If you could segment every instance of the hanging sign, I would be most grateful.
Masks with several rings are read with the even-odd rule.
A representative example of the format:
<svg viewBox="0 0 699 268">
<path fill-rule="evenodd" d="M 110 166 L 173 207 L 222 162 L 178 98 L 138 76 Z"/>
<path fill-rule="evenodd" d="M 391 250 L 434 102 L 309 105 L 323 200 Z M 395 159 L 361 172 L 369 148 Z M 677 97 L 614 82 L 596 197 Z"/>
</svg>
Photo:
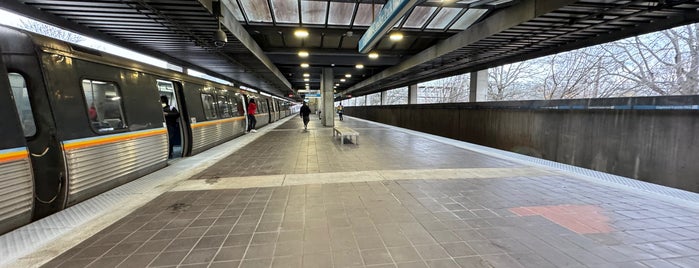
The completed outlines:
<svg viewBox="0 0 699 268">
<path fill-rule="evenodd" d="M 359 41 L 358 47 L 360 53 L 368 53 L 381 39 L 405 14 L 409 10 L 417 4 L 420 0 L 388 0 L 381 10 L 379 14 L 371 25 L 363 35 Z"/>
</svg>

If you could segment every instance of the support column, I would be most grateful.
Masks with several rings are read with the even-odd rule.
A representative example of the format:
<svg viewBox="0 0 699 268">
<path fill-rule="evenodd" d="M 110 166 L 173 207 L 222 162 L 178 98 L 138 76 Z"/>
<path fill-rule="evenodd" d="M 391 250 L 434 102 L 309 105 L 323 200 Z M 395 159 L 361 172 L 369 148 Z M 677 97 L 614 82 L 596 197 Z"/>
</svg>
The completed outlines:
<svg viewBox="0 0 699 268">
<path fill-rule="evenodd" d="M 334 104 L 334 97 L 333 84 L 334 76 L 332 68 L 327 67 L 322 69 L 321 84 L 321 101 L 322 105 L 321 112 L 322 119 L 321 121 L 324 126 L 329 127 L 334 127 L 334 117 L 335 113 Z"/>
<path fill-rule="evenodd" d="M 417 84 L 413 84 L 408 86 L 408 104 L 417 104 L 417 90 L 418 86 Z"/>
<path fill-rule="evenodd" d="M 386 98 L 387 96 L 386 91 L 381 91 L 380 94 L 380 105 L 386 105 L 387 102 Z"/>
<path fill-rule="evenodd" d="M 475 102 L 484 101 L 487 99 L 488 81 L 488 69 L 484 69 L 479 71 L 470 73 L 470 91 L 469 102 Z"/>
</svg>

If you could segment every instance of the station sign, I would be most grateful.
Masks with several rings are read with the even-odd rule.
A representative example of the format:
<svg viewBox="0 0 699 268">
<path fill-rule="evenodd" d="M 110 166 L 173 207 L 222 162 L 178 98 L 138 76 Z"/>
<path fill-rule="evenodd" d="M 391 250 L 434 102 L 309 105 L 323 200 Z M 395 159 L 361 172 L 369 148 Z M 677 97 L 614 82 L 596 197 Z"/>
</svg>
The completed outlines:
<svg viewBox="0 0 699 268">
<path fill-rule="evenodd" d="M 308 98 L 320 98 L 321 96 L 321 94 L 320 93 L 317 93 L 313 94 L 305 94 L 305 97 Z"/>
<path fill-rule="evenodd" d="M 320 94 L 320 90 L 299 90 L 296 92 L 301 93 L 305 93 L 316 94 Z"/>
</svg>

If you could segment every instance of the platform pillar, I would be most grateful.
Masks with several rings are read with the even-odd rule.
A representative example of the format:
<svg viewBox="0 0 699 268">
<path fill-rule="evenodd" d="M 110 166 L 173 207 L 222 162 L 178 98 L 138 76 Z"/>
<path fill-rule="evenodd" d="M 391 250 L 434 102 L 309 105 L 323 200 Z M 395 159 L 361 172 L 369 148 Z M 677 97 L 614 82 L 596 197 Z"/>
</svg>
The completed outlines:
<svg viewBox="0 0 699 268">
<path fill-rule="evenodd" d="M 322 119 L 321 121 L 324 126 L 329 127 L 334 127 L 334 117 L 335 113 L 334 102 L 334 94 L 333 83 L 334 77 L 332 68 L 323 68 L 321 78 L 321 100 L 322 105 L 321 112 Z"/>
<path fill-rule="evenodd" d="M 417 90 L 418 86 L 417 84 L 413 84 L 408 86 L 408 104 L 417 104 Z"/>
<path fill-rule="evenodd" d="M 488 81 L 488 70 L 484 69 L 479 71 L 470 73 L 470 89 L 469 102 L 475 102 L 484 101 L 487 99 Z"/>
</svg>

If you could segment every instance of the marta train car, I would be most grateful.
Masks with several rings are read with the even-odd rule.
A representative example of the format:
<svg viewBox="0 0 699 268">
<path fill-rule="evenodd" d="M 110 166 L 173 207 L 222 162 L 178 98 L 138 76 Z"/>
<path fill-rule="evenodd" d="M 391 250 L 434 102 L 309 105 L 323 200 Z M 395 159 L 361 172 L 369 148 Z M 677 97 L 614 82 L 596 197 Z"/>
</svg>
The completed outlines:
<svg viewBox="0 0 699 268">
<path fill-rule="evenodd" d="M 103 192 L 166 166 L 169 154 L 169 143 L 173 146 L 174 157 L 194 155 L 245 133 L 247 123 L 245 105 L 251 97 L 265 104 L 258 108 L 258 128 L 281 117 L 274 98 L 250 93 L 230 86 L 143 64 L 83 47 L 0 25 L 0 49 L 2 64 L 0 70 L 0 206 L 0 234 L 37 219 L 41 218 Z M 169 135 L 164 118 L 164 108 L 173 106 L 179 114 L 177 122 Z M 161 96 L 167 97 L 168 104 L 161 104 Z"/>
</svg>

